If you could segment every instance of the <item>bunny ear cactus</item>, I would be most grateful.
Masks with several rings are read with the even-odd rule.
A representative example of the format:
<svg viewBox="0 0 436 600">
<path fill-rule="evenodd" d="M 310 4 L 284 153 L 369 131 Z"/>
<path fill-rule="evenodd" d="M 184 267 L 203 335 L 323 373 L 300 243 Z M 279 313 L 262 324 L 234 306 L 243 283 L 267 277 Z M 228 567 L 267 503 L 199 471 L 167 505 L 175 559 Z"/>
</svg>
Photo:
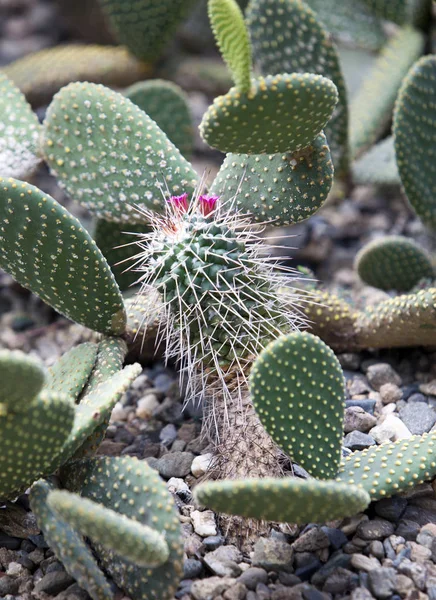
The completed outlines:
<svg viewBox="0 0 436 600">
<path fill-rule="evenodd" d="M 0 415 L 5 414 L 9 411 L 18 412 L 26 410 L 28 405 L 38 394 L 41 390 L 46 379 L 46 373 L 40 361 L 19 351 L 0 350 L 0 380 L 3 382 L 0 390 Z"/>
<path fill-rule="evenodd" d="M 38 145 L 41 129 L 38 119 L 22 94 L 9 78 L 0 72 L 0 175 L 6 177 L 25 177 L 32 173 L 41 161 Z"/>
<path fill-rule="evenodd" d="M 375 240 L 363 248 L 356 257 L 355 266 L 360 277 L 365 283 L 384 290 L 409 291 L 421 280 L 427 278 L 431 279 L 436 277 L 436 273 L 429 258 L 424 250 L 417 244 L 411 240 L 400 236 L 388 236 L 379 240 Z"/>
<path fill-rule="evenodd" d="M 50 390 L 63 389 L 68 395 L 77 400 L 86 383 L 87 383 L 96 361 L 98 349 L 98 345 L 90 342 L 87 342 L 73 348 L 62 356 L 48 371 L 47 379 L 44 386 L 45 390 Z"/>
<path fill-rule="evenodd" d="M 359 185 L 364 185 L 373 184 L 379 186 L 399 186 L 401 182 L 396 161 L 393 136 L 388 137 L 376 144 L 356 161 L 353 166 L 353 182 Z"/>
<path fill-rule="evenodd" d="M 436 230 L 436 204 L 434 190 L 436 178 L 436 171 L 433 158 L 434 147 L 433 138 L 436 127 L 436 110 L 434 103 L 436 80 L 436 58 L 433 54 L 422 58 L 415 63 L 405 78 L 399 92 L 395 107 L 393 128 L 396 158 L 403 187 L 411 206 L 424 223 Z"/>
</svg>

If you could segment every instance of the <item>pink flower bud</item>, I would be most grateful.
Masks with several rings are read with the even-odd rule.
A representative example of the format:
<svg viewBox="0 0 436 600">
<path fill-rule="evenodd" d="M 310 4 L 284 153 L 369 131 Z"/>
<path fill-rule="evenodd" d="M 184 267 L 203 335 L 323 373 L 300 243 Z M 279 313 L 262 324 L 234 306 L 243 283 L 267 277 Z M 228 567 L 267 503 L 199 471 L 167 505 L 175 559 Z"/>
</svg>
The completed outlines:
<svg viewBox="0 0 436 600">
<path fill-rule="evenodd" d="M 219 197 L 215 195 L 207 196 L 209 195 L 201 195 L 199 198 L 199 205 L 201 213 L 206 217 L 215 210 L 217 201 L 219 200 Z"/>
</svg>

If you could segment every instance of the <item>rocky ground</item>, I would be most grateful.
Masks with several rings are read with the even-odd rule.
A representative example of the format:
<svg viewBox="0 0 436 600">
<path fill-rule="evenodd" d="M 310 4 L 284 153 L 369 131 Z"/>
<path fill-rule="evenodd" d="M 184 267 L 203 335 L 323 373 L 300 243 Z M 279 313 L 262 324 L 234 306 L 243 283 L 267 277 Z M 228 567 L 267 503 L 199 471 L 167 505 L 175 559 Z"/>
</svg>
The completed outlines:
<svg viewBox="0 0 436 600">
<path fill-rule="evenodd" d="M 324 599 L 359 600 L 381 599 L 436 600 L 436 495 L 431 483 L 423 484 L 407 494 L 373 503 L 367 512 L 346 520 L 317 525 L 277 527 L 242 550 L 228 543 L 215 514 L 194 504 L 192 490 L 209 465 L 211 448 L 200 439 L 201 407 L 189 405 L 182 411 L 184 398 L 175 371 L 156 360 L 145 366 L 142 373 L 113 412 L 111 423 L 99 452 L 109 456 L 132 455 L 146 461 L 161 473 L 178 506 L 185 539 L 185 574 L 175 598 L 183 600 L 320 600 Z M 347 383 L 347 393 L 343 441 L 344 453 L 436 429 L 436 348 L 340 354 Z M 308 222 L 279 232 L 283 237 L 278 243 L 289 247 L 289 264 L 309 266 L 320 280 L 362 305 L 375 303 L 387 294 L 361 285 L 352 267 L 356 251 L 372 238 L 389 233 L 409 235 L 430 249 L 434 245 L 419 222 L 413 218 L 398 189 L 386 190 L 364 187 L 340 195 Z M 47 546 L 29 510 L 26 494 L 14 504 L 0 506 L 0 600 L 27 599 L 87 600 L 88 596 L 77 586 Z M 8 276 L 0 274 L 0 347 L 19 348 L 39 356 L 48 365 L 85 335 L 82 330 L 57 317 L 48 307 L 14 283 Z M 59 27 L 55 5 L 47 0 L 0 0 L 0 64 L 61 40 L 66 33 Z M 69 209 L 86 221 L 85 212 L 65 199 L 44 171 L 37 175 L 36 183 L 67 204 Z M 205 168 L 215 171 L 218 157 L 196 140 L 196 166 L 200 172 Z M 197 122 L 209 102 L 204 90 L 198 89 L 190 92 L 191 106 Z M 305 476 L 304 470 L 296 468 L 298 476 Z"/>
</svg>

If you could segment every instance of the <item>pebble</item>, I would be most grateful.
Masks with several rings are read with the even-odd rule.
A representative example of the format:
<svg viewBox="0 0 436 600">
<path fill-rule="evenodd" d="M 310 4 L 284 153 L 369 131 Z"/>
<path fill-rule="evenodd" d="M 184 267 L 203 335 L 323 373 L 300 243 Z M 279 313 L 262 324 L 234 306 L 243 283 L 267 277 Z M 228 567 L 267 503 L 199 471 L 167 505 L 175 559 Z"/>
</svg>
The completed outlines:
<svg viewBox="0 0 436 600">
<path fill-rule="evenodd" d="M 302 534 L 292 545 L 295 552 L 316 552 L 324 548 L 328 548 L 330 544 L 329 538 L 325 532 L 321 528 L 315 527 Z"/>
<path fill-rule="evenodd" d="M 417 522 L 407 519 L 401 519 L 399 522 L 395 531 L 395 534 L 402 537 L 406 540 L 415 541 L 420 530 L 420 526 Z"/>
<path fill-rule="evenodd" d="M 195 600 L 207 600 L 215 598 L 224 592 L 237 582 L 234 578 L 223 577 L 223 578 L 215 576 L 210 578 L 198 580 L 193 583 L 191 589 L 191 593 L 194 599 Z"/>
<path fill-rule="evenodd" d="M 195 457 L 191 465 L 191 472 L 196 478 L 200 477 L 206 473 L 209 468 L 213 458 L 213 454 L 207 453 Z"/>
<path fill-rule="evenodd" d="M 179 478 L 171 477 L 167 482 L 167 488 L 170 493 L 175 494 L 185 502 L 189 502 L 192 498 L 192 494 L 190 489 L 183 479 Z"/>
<path fill-rule="evenodd" d="M 74 579 L 67 573 L 64 571 L 54 571 L 48 573 L 41 578 L 36 584 L 34 589 L 35 593 L 39 593 L 43 592 L 47 594 L 55 595 L 58 594 L 74 583 Z"/>
<path fill-rule="evenodd" d="M 346 403 L 346 407 L 358 406 L 373 416 L 376 403 L 376 399 L 370 398 L 366 399 L 359 399 L 346 400 L 345 405 Z"/>
<path fill-rule="evenodd" d="M 348 568 L 350 564 L 351 560 L 351 556 L 347 554 L 341 552 L 331 556 L 327 563 L 326 563 L 315 573 L 311 579 L 311 581 L 313 584 L 321 587 L 332 572 L 339 567 Z"/>
<path fill-rule="evenodd" d="M 395 581 L 396 573 L 395 569 L 386 567 L 381 567 L 368 571 L 368 582 L 370 590 L 375 597 L 381 600 L 385 600 L 392 597 L 392 595 L 395 590 Z"/>
<path fill-rule="evenodd" d="M 419 389 L 422 393 L 427 395 L 436 396 L 436 378 L 428 383 L 426 383 L 420 384 Z"/>
<path fill-rule="evenodd" d="M 394 533 L 394 525 L 390 522 L 386 520 L 382 519 L 373 519 L 375 520 L 370 520 L 360 523 L 358 527 L 356 532 L 358 536 L 364 540 L 371 540 L 382 539 L 391 535 Z"/>
<path fill-rule="evenodd" d="M 171 446 L 171 445 L 175 440 L 177 436 L 177 430 L 174 424 L 170 423 L 162 428 L 159 435 L 159 439 L 163 445 L 167 447 Z"/>
<path fill-rule="evenodd" d="M 358 375 L 354 377 L 352 382 L 348 390 L 350 396 L 361 395 L 371 392 L 371 388 L 368 383 L 367 379 L 363 375 Z"/>
<path fill-rule="evenodd" d="M 426 404 L 420 403 L 408 403 L 404 408 L 400 410 L 400 417 L 412 434 L 416 434 L 420 435 L 430 430 L 436 422 L 436 412 Z"/>
<path fill-rule="evenodd" d="M 353 582 L 356 580 L 356 575 L 350 571 L 341 567 L 339 567 L 332 572 L 325 582 L 323 587 L 323 591 L 335 595 L 345 595 L 345 593 L 351 590 L 353 586 Z"/>
<path fill-rule="evenodd" d="M 385 553 L 383 544 L 380 540 L 375 540 L 370 543 L 369 547 L 370 555 L 380 560 L 381 560 L 385 557 Z"/>
<path fill-rule="evenodd" d="M 343 445 L 351 450 L 362 450 L 373 445 L 376 445 L 376 442 L 373 437 L 367 434 L 360 431 L 352 431 L 346 435 L 343 441 Z"/>
<path fill-rule="evenodd" d="M 412 393 L 408 399 L 408 403 L 426 403 L 428 402 L 428 398 L 424 395 L 421 393 Z"/>
<path fill-rule="evenodd" d="M 392 367 L 392 366 L 387 363 L 378 363 L 369 366 L 366 373 L 367 378 L 369 383 L 374 390 L 379 391 L 382 385 L 389 383 L 392 383 L 400 387 L 402 382 L 401 378 Z"/>
<path fill-rule="evenodd" d="M 155 467 L 164 478 L 169 479 L 173 477 L 178 478 L 186 477 L 190 473 L 192 462 L 194 458 L 193 454 L 189 452 L 170 452 L 158 459 Z"/>
<path fill-rule="evenodd" d="M 214 550 L 220 546 L 225 542 L 224 538 L 220 536 L 215 535 L 213 536 L 209 536 L 204 538 L 203 540 L 203 544 L 204 548 L 208 551 Z"/>
<path fill-rule="evenodd" d="M 245 586 L 241 583 L 238 582 L 232 586 L 224 593 L 223 598 L 226 600 L 244 600 L 246 597 L 247 590 Z"/>
<path fill-rule="evenodd" d="M 151 394 L 147 394 L 139 400 L 138 399 L 136 410 L 136 416 L 142 419 L 150 419 L 152 416 L 154 411 L 159 407 L 159 403 L 158 399 L 155 394 Z"/>
<path fill-rule="evenodd" d="M 193 579 L 200 576 L 203 571 L 203 566 L 200 561 L 193 558 L 189 558 L 184 561 L 184 568 L 183 577 L 186 579 Z"/>
<path fill-rule="evenodd" d="M 397 384 L 391 383 L 386 383 L 381 386 L 379 391 L 381 400 L 383 404 L 395 403 L 402 399 L 403 394 L 401 388 L 396 385 Z"/>
<path fill-rule="evenodd" d="M 321 529 L 327 536 L 329 540 L 330 546 L 334 549 L 332 550 L 337 550 L 343 546 L 348 540 L 346 535 L 339 529 L 331 527 L 326 526 L 322 526 Z"/>
<path fill-rule="evenodd" d="M 368 413 L 359 406 L 354 406 L 345 408 L 344 423 L 343 428 L 345 433 L 348 433 L 357 430 L 361 432 L 367 432 L 376 425 L 377 419 L 372 415 Z"/>
<path fill-rule="evenodd" d="M 241 573 L 241 567 L 237 564 L 242 561 L 242 554 L 235 546 L 230 545 L 226 546 L 222 546 L 215 550 L 205 555 L 204 562 L 213 573 L 222 577 L 238 577 Z"/>
<path fill-rule="evenodd" d="M 358 570 L 362 570 L 366 572 L 379 568 L 381 565 L 380 561 L 376 558 L 363 555 L 364 554 L 354 553 L 351 558 L 351 566 Z"/>
<path fill-rule="evenodd" d="M 251 590 L 255 590 L 258 584 L 261 583 L 266 584 L 268 580 L 268 575 L 266 571 L 262 568 L 258 567 L 249 567 L 238 578 L 238 582 L 243 583 L 247 589 Z"/>
<path fill-rule="evenodd" d="M 397 522 L 401 517 L 407 506 L 407 500 L 400 496 L 394 496 L 390 498 L 384 498 L 378 501 L 374 504 L 375 511 L 378 516 L 393 522 Z"/>
<path fill-rule="evenodd" d="M 351 600 L 373 600 L 374 598 L 370 592 L 366 588 L 362 587 L 357 587 L 352 591 L 351 596 Z"/>
<path fill-rule="evenodd" d="M 255 543 L 252 558 L 253 566 L 261 567 L 267 570 L 291 570 L 293 557 L 294 552 L 292 546 L 284 542 L 270 538 L 261 538 Z"/>
<path fill-rule="evenodd" d="M 376 441 L 379 444 L 389 441 L 396 441 L 405 438 L 410 438 L 412 434 L 405 424 L 396 416 L 392 414 L 388 414 L 382 423 L 372 428 L 369 433 Z"/>
<path fill-rule="evenodd" d="M 217 536 L 217 529 L 216 525 L 214 512 L 210 510 L 200 511 L 196 510 L 191 512 L 191 517 L 194 529 L 195 532 L 202 537 L 213 536 Z"/>
</svg>

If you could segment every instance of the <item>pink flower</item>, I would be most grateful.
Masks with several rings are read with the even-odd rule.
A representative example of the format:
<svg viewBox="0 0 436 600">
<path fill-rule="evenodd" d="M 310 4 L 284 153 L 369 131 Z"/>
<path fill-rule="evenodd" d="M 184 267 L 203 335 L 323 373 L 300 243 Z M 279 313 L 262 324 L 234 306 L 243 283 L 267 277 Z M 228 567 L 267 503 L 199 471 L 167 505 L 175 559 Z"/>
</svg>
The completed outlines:
<svg viewBox="0 0 436 600">
<path fill-rule="evenodd" d="M 187 212 L 189 204 L 188 197 L 188 195 L 189 194 L 185 193 L 179 196 L 172 196 L 166 201 L 169 203 L 173 206 L 176 211 L 176 212 L 183 213 Z"/>
<path fill-rule="evenodd" d="M 199 198 L 199 205 L 201 213 L 206 217 L 215 210 L 217 201 L 219 200 L 219 197 L 215 195 L 207 196 L 209 195 L 201 195 Z"/>
</svg>

